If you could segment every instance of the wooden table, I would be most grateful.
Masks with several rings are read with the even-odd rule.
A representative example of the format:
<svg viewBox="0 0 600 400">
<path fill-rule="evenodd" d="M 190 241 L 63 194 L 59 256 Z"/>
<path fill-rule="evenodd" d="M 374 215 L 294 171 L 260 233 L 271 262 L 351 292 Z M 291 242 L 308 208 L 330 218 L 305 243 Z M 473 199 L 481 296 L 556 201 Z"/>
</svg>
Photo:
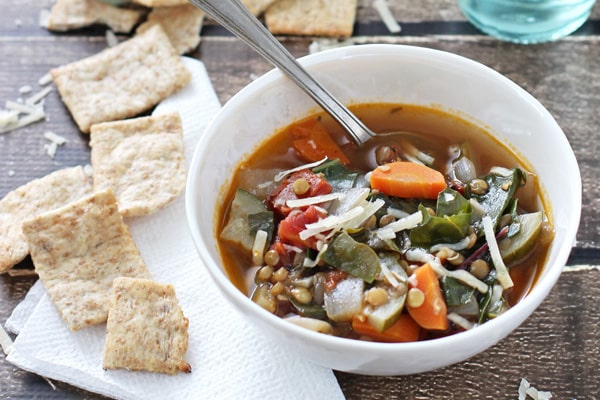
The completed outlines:
<svg viewBox="0 0 600 400">
<path fill-rule="evenodd" d="M 335 372 L 341 387 L 348 399 L 515 399 L 521 378 L 525 377 L 538 389 L 551 391 L 556 399 L 600 399 L 600 305 L 600 239 L 600 186 L 598 182 L 600 156 L 600 3 L 595 7 L 591 20 L 572 36 L 553 43 L 525 46 L 506 43 L 480 34 L 463 17 L 453 0 L 390 0 L 394 14 L 403 27 L 403 33 L 396 35 L 389 34 L 367 0 L 360 0 L 354 38 L 361 42 L 406 44 L 441 49 L 475 59 L 501 72 L 538 98 L 553 114 L 569 139 L 580 165 L 583 182 L 583 212 L 576 244 L 563 274 L 547 299 L 523 325 L 499 344 L 465 362 L 435 371 L 412 376 L 392 377 L 370 377 Z M 23 84 L 38 88 L 37 81 L 52 68 L 96 53 L 105 47 L 104 27 L 96 27 L 63 34 L 50 33 L 37 24 L 40 9 L 52 7 L 52 0 L 2 0 L 0 19 L 0 101 L 16 99 Z M 0 134 L 0 197 L 22 184 L 60 168 L 89 163 L 88 136 L 79 132 L 55 90 L 46 99 L 47 120 L 7 134 Z M 190 55 L 204 61 L 220 100 L 224 102 L 255 77 L 269 70 L 271 66 L 220 27 L 206 20 L 200 47 Z M 0 357 L 0 399 L 95 399 L 100 397 L 59 382 L 55 391 L 40 377 L 17 369 Z M 4 324 L 11 312 L 35 281 L 36 277 L 13 277 L 0 275 L 0 323 Z M 52 159 L 44 152 L 45 131 L 52 131 L 67 138 L 68 142 Z M 307 55 L 310 38 L 286 37 L 281 40 L 297 56 Z"/>
</svg>

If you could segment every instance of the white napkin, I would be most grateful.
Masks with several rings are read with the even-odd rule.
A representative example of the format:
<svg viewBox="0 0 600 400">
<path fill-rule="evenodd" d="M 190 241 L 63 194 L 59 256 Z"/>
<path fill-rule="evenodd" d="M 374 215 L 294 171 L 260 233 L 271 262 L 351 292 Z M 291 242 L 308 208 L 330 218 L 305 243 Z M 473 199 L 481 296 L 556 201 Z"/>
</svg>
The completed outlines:
<svg viewBox="0 0 600 400">
<path fill-rule="evenodd" d="M 186 359 L 192 366 L 192 374 L 167 375 L 119 370 L 103 371 L 102 366 L 105 324 L 74 332 L 69 331 L 41 285 L 37 283 L 32 292 L 7 323 L 11 329 L 20 332 L 7 359 L 16 366 L 50 378 L 60 380 L 93 392 L 120 399 L 186 399 L 195 398 L 218 399 L 344 399 L 343 395 L 332 371 L 298 358 L 281 347 L 267 340 L 227 303 L 200 262 L 188 231 L 184 207 L 184 197 L 180 196 L 173 204 L 154 215 L 126 221 L 143 258 L 156 281 L 173 284 L 184 313 L 189 319 L 190 341 Z M 220 106 L 202 63 L 196 60 L 183 57 L 184 62 L 193 75 L 191 84 L 156 107 L 155 114 L 176 110 L 181 114 L 188 165 L 199 137 Z"/>
</svg>

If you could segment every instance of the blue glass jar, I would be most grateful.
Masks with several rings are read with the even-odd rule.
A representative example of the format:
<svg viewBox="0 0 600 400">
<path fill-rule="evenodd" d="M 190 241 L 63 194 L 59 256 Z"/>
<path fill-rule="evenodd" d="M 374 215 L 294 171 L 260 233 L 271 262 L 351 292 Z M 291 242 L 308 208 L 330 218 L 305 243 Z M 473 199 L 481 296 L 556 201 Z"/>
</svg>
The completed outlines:
<svg viewBox="0 0 600 400">
<path fill-rule="evenodd" d="M 497 38 L 518 43 L 537 43 L 555 40 L 568 35 L 578 29 L 589 17 L 592 8 L 596 0 L 458 0 L 458 5 L 469 21 L 476 27 L 482 31 Z"/>
</svg>

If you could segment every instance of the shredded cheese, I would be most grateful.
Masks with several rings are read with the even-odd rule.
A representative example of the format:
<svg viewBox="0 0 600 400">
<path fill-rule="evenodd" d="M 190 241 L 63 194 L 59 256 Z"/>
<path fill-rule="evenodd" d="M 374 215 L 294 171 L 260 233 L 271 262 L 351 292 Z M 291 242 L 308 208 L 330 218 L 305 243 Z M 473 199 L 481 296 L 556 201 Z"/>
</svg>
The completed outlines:
<svg viewBox="0 0 600 400">
<path fill-rule="evenodd" d="M 403 230 L 411 229 L 417 226 L 422 222 L 423 216 L 421 210 L 416 212 L 398 220 L 390 223 L 379 229 L 375 232 L 380 238 L 392 238 L 392 232 L 395 238 L 395 233 L 399 232 Z"/>
<path fill-rule="evenodd" d="M 48 140 L 55 143 L 60 146 L 65 144 L 68 141 L 65 137 L 58 135 L 51 131 L 47 131 L 42 135 Z"/>
<path fill-rule="evenodd" d="M 266 246 L 268 235 L 266 231 L 260 229 L 257 230 L 252 250 L 252 257 L 253 265 L 256 266 L 262 265 L 264 261 L 264 250 Z"/>
<path fill-rule="evenodd" d="M 47 86 L 42 89 L 30 97 L 25 100 L 25 103 L 29 105 L 34 105 L 36 104 L 43 99 L 53 90 L 51 86 Z"/>
<path fill-rule="evenodd" d="M 278 182 L 282 180 L 288 175 L 301 170 L 313 168 L 320 165 L 329 159 L 326 157 L 321 160 L 312 163 L 306 164 L 293 168 L 289 170 L 282 171 L 276 175 L 275 176 L 273 181 Z"/>
<path fill-rule="evenodd" d="M 112 30 L 108 29 L 105 33 L 105 37 L 107 44 L 108 47 L 113 47 L 119 44 L 119 41 L 115 34 Z"/>
<path fill-rule="evenodd" d="M 291 208 L 304 207 L 310 205 L 318 204 L 330 201 L 344 198 L 344 193 L 331 193 L 329 194 L 310 197 L 299 199 L 287 200 L 286 205 Z"/>
<path fill-rule="evenodd" d="M 9 335 L 7 333 L 0 324 L 0 346 L 2 349 L 5 355 L 9 354 L 12 348 L 13 342 Z"/>
<path fill-rule="evenodd" d="M 45 86 L 52 82 L 52 77 L 50 73 L 47 73 L 41 77 L 38 81 L 38 85 L 43 86 Z"/>
<path fill-rule="evenodd" d="M 448 319 L 455 324 L 460 327 L 466 330 L 470 330 L 477 325 L 473 323 L 468 320 L 462 316 L 454 312 L 452 312 L 447 315 Z"/>
<path fill-rule="evenodd" d="M 383 22 L 391 33 L 398 33 L 401 31 L 401 27 L 396 20 L 392 14 L 386 1 L 387 0 L 376 0 L 373 2 L 373 6 L 378 13 Z"/>
<path fill-rule="evenodd" d="M 341 215 L 330 215 L 314 223 L 306 224 L 305 229 L 299 233 L 300 240 L 305 240 L 318 234 L 332 230 L 335 231 L 342 228 L 343 224 L 349 221 L 363 213 L 364 209 L 363 207 L 358 206 Z"/>
<path fill-rule="evenodd" d="M 492 222 L 490 217 L 487 215 L 483 217 L 482 222 L 485 236 L 492 260 L 497 273 L 497 279 L 503 289 L 508 289 L 514 285 L 507 268 L 501 256 L 498 244 L 496 240 Z"/>
<path fill-rule="evenodd" d="M 414 249 L 416 248 L 407 250 L 406 257 L 409 261 L 415 261 L 425 263 L 429 263 L 432 268 L 438 277 L 449 276 L 460 281 L 465 284 L 476 289 L 481 293 L 487 293 L 488 289 L 488 285 L 483 282 L 467 271 L 465 270 L 457 270 L 449 271 L 441 263 L 440 259 L 422 249 Z"/>
</svg>

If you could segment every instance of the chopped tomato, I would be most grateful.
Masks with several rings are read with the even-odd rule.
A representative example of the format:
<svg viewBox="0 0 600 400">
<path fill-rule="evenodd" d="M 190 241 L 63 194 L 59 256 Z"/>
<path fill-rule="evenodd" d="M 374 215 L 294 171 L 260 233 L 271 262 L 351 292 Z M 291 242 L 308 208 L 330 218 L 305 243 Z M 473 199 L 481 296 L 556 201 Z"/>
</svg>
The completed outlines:
<svg viewBox="0 0 600 400">
<path fill-rule="evenodd" d="M 302 248 L 309 248 L 316 249 L 317 238 L 313 237 L 303 240 L 300 237 L 300 232 L 304 230 L 307 224 L 313 223 L 326 216 L 326 214 L 318 210 L 318 208 L 314 206 L 309 206 L 305 211 L 297 210 L 288 214 L 288 216 L 280 222 L 278 229 L 278 237 L 281 242 Z"/>
<path fill-rule="evenodd" d="M 287 201 L 292 200 L 323 195 L 331 193 L 331 187 L 327 180 L 307 169 L 295 172 L 294 172 L 283 180 L 280 185 L 269 198 L 268 201 L 273 210 L 277 211 L 280 215 L 285 216 L 293 209 L 287 206 Z M 308 184 L 308 188 L 303 194 L 297 194 L 294 188 L 294 183 L 299 179 L 305 179 Z"/>
<path fill-rule="evenodd" d="M 346 165 L 350 162 L 347 157 L 329 134 L 323 125 L 321 125 L 318 119 L 310 119 L 294 126 L 291 133 L 294 139 L 292 144 L 295 150 L 297 151 L 301 158 L 308 162 L 314 162 L 322 159 L 327 156 L 330 159 L 339 159 L 342 164 Z"/>
<path fill-rule="evenodd" d="M 324 286 L 327 292 L 331 292 L 336 287 L 339 282 L 345 279 L 348 275 L 348 273 L 344 271 L 339 270 L 335 269 L 337 270 L 333 270 L 326 273 L 326 278 Z"/>
</svg>

